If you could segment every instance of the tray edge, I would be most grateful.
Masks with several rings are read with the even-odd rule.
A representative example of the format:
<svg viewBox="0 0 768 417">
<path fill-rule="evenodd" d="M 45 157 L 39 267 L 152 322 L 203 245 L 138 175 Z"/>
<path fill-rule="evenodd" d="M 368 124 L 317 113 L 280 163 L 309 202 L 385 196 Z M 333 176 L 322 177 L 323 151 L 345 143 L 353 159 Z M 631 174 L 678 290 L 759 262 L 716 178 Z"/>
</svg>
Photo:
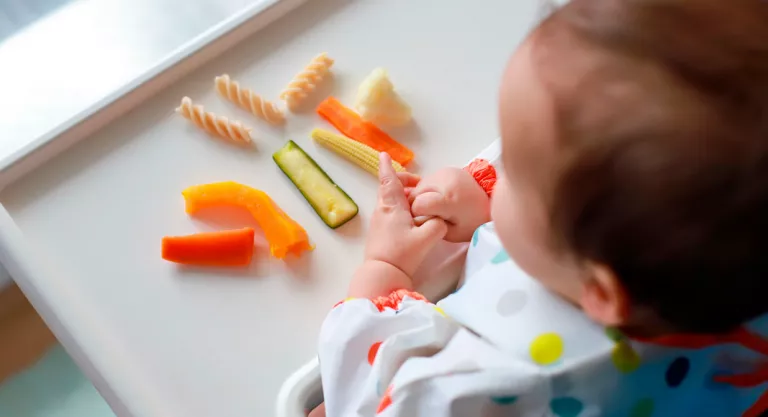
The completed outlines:
<svg viewBox="0 0 768 417">
<path fill-rule="evenodd" d="M 262 0 L 224 20 L 178 48 L 157 63 L 153 67 L 122 87 L 61 124 L 46 134 L 38 137 L 0 160 L 0 190 L 1 190 L 85 138 L 93 134 L 118 118 L 124 115 L 154 95 L 265 27 L 274 22 L 309 0 Z"/>
<path fill-rule="evenodd" d="M 132 81 L 60 125 L 48 133 L 27 144 L 0 161 L 0 191 L 12 183 L 128 112 L 152 96 L 268 25 L 275 22 L 309 0 L 263 0 L 228 18 L 177 49 Z M 162 410 L 159 399 L 150 399 L 152 393 L 144 392 L 144 405 L 124 401 L 123 390 L 115 388 L 106 372 L 90 357 L 76 335 L 77 329 L 69 329 L 49 300 L 49 289 L 39 288 L 34 277 L 51 273 L 39 262 L 35 262 L 33 249 L 7 209 L 0 202 L 0 269 L 4 266 L 73 360 L 93 383 L 118 417 L 153 417 L 158 413 L 147 414 L 147 409 Z M 89 320 L 87 312 L 66 311 L 66 315 L 79 314 L 85 321 Z M 133 384 L 138 386 L 131 389 L 142 391 L 140 384 Z"/>
</svg>

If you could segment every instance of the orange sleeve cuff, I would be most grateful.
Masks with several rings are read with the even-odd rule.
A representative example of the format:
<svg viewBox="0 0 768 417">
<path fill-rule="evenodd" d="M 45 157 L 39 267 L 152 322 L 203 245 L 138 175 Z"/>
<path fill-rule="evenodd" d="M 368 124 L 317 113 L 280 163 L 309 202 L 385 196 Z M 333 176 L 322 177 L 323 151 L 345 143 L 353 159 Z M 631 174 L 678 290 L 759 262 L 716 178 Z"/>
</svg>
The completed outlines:
<svg viewBox="0 0 768 417">
<path fill-rule="evenodd" d="M 426 302 L 430 302 L 424 296 L 417 292 L 403 289 L 399 289 L 391 292 L 388 296 L 380 296 L 370 300 L 377 308 L 382 313 L 386 308 L 390 308 L 394 310 L 398 310 L 402 302 L 405 297 Z M 354 299 L 355 298 L 348 298 L 335 304 L 334 308 L 342 304 L 347 301 Z"/>
<path fill-rule="evenodd" d="M 487 160 L 481 159 L 475 159 L 463 169 L 471 174 L 476 181 L 483 189 L 490 198 L 497 181 L 497 173 L 495 168 Z"/>
</svg>

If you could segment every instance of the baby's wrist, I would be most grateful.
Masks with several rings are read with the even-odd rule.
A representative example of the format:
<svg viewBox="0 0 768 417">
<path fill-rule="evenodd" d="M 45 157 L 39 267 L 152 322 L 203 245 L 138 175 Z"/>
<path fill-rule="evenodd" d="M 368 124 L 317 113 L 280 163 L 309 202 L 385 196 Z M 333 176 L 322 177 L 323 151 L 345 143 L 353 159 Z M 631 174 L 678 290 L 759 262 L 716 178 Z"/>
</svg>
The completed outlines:
<svg viewBox="0 0 768 417">
<path fill-rule="evenodd" d="M 490 169 L 483 170 L 485 173 L 473 175 L 468 169 L 464 169 L 467 175 L 471 177 L 472 181 L 461 182 L 467 187 L 471 187 L 471 190 L 468 189 L 461 194 L 465 197 L 463 206 L 466 214 L 464 218 L 463 226 L 469 227 L 465 241 L 469 241 L 475 229 L 491 220 L 490 211 L 490 197 L 496 182 L 495 169 L 489 165 Z M 485 161 L 479 160 L 474 161 Z"/>
<path fill-rule="evenodd" d="M 412 279 L 408 274 L 398 267 L 386 261 L 375 259 L 367 259 L 363 263 L 357 270 L 349 286 L 348 296 L 358 298 L 372 298 L 380 296 L 385 296 L 396 290 L 403 289 L 411 291 L 413 287 Z"/>
</svg>

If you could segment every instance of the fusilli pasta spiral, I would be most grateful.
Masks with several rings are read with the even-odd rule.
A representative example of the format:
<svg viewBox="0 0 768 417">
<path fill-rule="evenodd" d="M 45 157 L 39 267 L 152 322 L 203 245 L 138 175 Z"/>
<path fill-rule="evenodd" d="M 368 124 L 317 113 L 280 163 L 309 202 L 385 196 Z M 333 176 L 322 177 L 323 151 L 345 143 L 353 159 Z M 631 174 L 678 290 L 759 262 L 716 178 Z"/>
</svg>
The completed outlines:
<svg viewBox="0 0 768 417">
<path fill-rule="evenodd" d="M 281 99 L 285 100 L 289 109 L 294 110 L 304 98 L 315 89 L 316 85 L 326 76 L 334 62 L 334 60 L 328 57 L 326 53 L 322 53 L 316 57 L 297 75 L 293 79 L 283 91 L 280 96 Z"/>
<path fill-rule="evenodd" d="M 238 82 L 232 80 L 226 73 L 215 78 L 215 85 L 219 94 L 241 107 L 249 111 L 256 116 L 261 118 L 272 124 L 281 124 L 284 120 L 284 116 L 281 110 L 273 103 L 267 101 L 249 89 L 241 87 Z"/>
<path fill-rule="evenodd" d="M 251 144 L 250 129 L 245 127 L 239 121 L 232 121 L 225 117 L 216 115 L 210 112 L 206 112 L 202 105 L 194 105 L 192 101 L 189 97 L 184 97 L 181 101 L 181 105 L 175 110 L 180 114 L 191 121 L 200 128 L 210 133 L 240 144 Z"/>
</svg>

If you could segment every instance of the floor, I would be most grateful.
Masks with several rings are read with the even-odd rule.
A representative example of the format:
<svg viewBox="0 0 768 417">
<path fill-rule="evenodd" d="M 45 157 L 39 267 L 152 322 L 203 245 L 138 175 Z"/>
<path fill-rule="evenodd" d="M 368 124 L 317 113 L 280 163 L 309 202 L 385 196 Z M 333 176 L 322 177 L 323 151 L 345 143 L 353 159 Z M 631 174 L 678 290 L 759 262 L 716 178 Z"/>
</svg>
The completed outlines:
<svg viewBox="0 0 768 417">
<path fill-rule="evenodd" d="M 107 404 L 62 348 L 17 287 L 13 286 L 0 292 L 0 417 L 115 417 Z"/>
</svg>

